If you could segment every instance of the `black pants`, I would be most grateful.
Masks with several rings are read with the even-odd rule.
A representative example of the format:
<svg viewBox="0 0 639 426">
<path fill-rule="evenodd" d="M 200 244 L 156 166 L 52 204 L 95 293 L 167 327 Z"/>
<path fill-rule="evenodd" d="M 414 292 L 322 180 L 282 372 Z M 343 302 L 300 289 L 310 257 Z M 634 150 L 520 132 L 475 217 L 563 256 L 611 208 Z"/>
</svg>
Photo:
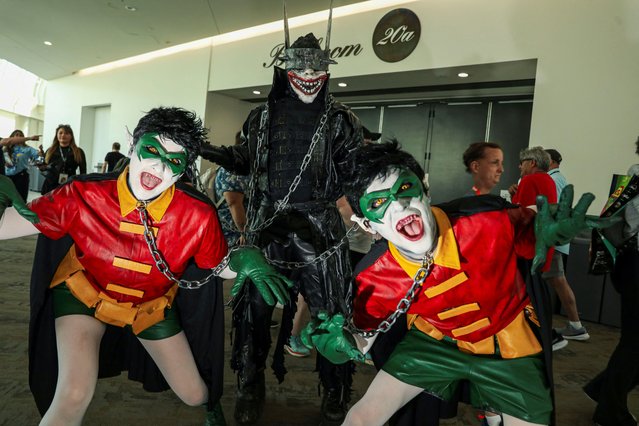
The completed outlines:
<svg viewBox="0 0 639 426">
<path fill-rule="evenodd" d="M 234 306 L 233 321 L 235 332 L 231 365 L 238 373 L 238 387 L 242 389 L 256 383 L 264 370 L 271 344 L 270 329 L 270 321 L 274 307 L 267 305 L 254 285 L 245 285 L 240 298 Z M 273 368 L 276 376 L 281 383 L 286 371 L 283 365 L 283 344 L 290 334 L 297 296 L 300 292 L 308 305 L 312 317 L 322 310 L 332 311 L 327 306 L 339 306 L 344 304 L 333 300 L 336 296 L 327 291 L 326 282 L 326 262 L 312 263 L 304 268 L 280 271 L 295 283 L 295 288 L 291 291 L 290 302 L 285 308 L 277 347 L 273 356 Z M 316 258 L 316 251 L 312 244 L 292 232 L 284 239 L 273 240 L 266 244 L 265 249 L 267 256 L 272 259 L 303 262 Z M 322 384 L 326 389 L 340 389 L 347 403 L 350 396 L 350 387 L 352 378 L 353 366 L 351 362 L 340 365 L 334 365 L 318 354 L 317 366 Z M 344 259 L 339 265 L 348 261 Z"/>
<path fill-rule="evenodd" d="M 18 192 L 25 202 L 26 202 L 28 196 L 29 188 L 29 173 L 25 170 L 15 175 L 8 176 L 13 182 Z"/>
<path fill-rule="evenodd" d="M 639 253 L 636 248 L 624 251 L 618 255 L 612 277 L 615 288 L 621 295 L 621 335 L 620 340 L 609 361 L 606 369 L 584 387 L 586 392 L 597 400 L 598 404 L 593 417 L 594 421 L 604 426 L 633 426 L 637 425 L 628 410 L 627 401 L 628 393 L 639 384 Z"/>
</svg>

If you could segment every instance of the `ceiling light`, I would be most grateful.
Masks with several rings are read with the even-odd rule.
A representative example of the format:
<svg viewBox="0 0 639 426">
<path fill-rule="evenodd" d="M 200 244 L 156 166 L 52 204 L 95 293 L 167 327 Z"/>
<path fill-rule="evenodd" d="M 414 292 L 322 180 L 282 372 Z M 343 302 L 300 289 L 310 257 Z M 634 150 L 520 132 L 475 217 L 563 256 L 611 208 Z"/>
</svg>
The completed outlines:
<svg viewBox="0 0 639 426">
<path fill-rule="evenodd" d="M 49 41 L 44 41 L 44 44 L 48 46 L 52 46 L 53 43 Z"/>
<path fill-rule="evenodd" d="M 272 33 L 281 32 L 283 27 L 282 20 L 277 21 L 218 35 L 201 39 L 127 58 L 79 70 L 76 75 L 90 75 L 136 64 L 147 62 L 157 58 L 169 56 L 177 53 L 209 47 L 213 47 Z M 418 0 L 370 0 L 340 7 L 333 9 L 333 19 L 386 8 L 403 4 L 411 3 Z M 295 28 L 325 21 L 329 10 L 322 11 L 296 17 L 289 18 L 289 28 Z"/>
<path fill-rule="evenodd" d="M 125 5 L 124 8 L 128 11 L 133 12 L 137 11 L 137 8 L 133 6 L 127 5 Z"/>
<path fill-rule="evenodd" d="M 347 87 L 348 85 L 347 83 L 343 82 L 339 82 L 338 85 L 340 87 Z"/>
<path fill-rule="evenodd" d="M 459 74 L 458 72 L 458 77 L 462 78 L 466 78 L 469 77 L 469 74 L 465 72 L 460 72 Z"/>
<path fill-rule="evenodd" d="M 256 95 L 260 95 L 261 93 L 261 91 L 257 90 L 253 90 L 252 93 Z"/>
</svg>

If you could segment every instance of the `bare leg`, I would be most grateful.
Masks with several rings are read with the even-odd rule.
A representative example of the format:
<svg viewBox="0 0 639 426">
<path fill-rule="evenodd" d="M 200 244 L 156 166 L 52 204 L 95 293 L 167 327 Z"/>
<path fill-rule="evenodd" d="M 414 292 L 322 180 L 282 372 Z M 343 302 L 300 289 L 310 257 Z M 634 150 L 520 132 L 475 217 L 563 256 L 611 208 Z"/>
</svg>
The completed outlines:
<svg viewBox="0 0 639 426">
<path fill-rule="evenodd" d="M 546 426 L 540 424 L 527 422 L 523 420 L 514 417 L 506 414 L 502 414 L 502 417 L 504 422 L 504 426 Z"/>
<path fill-rule="evenodd" d="M 306 323 L 308 319 L 308 306 L 300 292 L 297 299 L 297 309 L 295 315 L 293 319 L 293 327 L 291 333 L 294 336 L 299 336 Z"/>
<path fill-rule="evenodd" d="M 575 322 L 579 321 L 576 300 L 574 293 L 564 275 L 557 277 L 547 278 L 555 290 L 567 315 L 568 319 Z"/>
<path fill-rule="evenodd" d="M 190 406 L 202 405 L 208 401 L 208 389 L 198 371 L 191 351 L 183 331 L 181 332 L 173 336 L 159 340 L 149 340 L 138 338 L 157 365 L 170 386 L 179 398 L 185 403 Z"/>
<path fill-rule="evenodd" d="M 343 425 L 357 426 L 362 425 L 370 426 L 375 425 L 382 425 L 400 408 L 419 394 L 422 390 L 421 388 L 404 383 L 382 370 L 377 373 L 377 374 L 364 395 L 349 411 Z"/>
<path fill-rule="evenodd" d="M 58 378 L 55 394 L 51 405 L 41 420 L 40 425 L 79 426 L 94 394 L 98 373 L 99 345 L 105 330 L 105 325 L 91 316 L 83 315 L 67 315 L 55 319 L 58 362 Z"/>
</svg>

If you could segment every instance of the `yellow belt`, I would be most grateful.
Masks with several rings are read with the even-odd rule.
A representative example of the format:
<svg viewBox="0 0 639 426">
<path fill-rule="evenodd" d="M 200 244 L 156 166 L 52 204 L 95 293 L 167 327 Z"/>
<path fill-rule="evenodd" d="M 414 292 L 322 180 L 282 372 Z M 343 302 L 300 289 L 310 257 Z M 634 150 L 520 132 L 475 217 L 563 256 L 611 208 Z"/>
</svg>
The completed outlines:
<svg viewBox="0 0 639 426">
<path fill-rule="evenodd" d="M 164 309 L 171 306 L 178 289 L 177 284 L 173 285 L 166 294 L 139 304 L 128 302 L 121 303 L 101 291 L 96 290 L 91 284 L 84 273 L 84 268 L 77 257 L 74 244 L 58 267 L 50 285 L 50 289 L 65 282 L 73 296 L 90 308 L 95 308 L 95 318 L 107 324 L 123 327 L 130 324 L 135 335 L 164 319 Z"/>
<path fill-rule="evenodd" d="M 474 343 L 457 340 L 456 342 L 459 350 L 470 353 L 477 354 L 495 354 L 495 336 L 499 349 L 500 356 L 505 359 L 510 359 L 533 355 L 541 352 L 542 348 L 530 326 L 526 317 L 527 313 L 531 321 L 538 323 L 533 307 L 529 304 L 514 320 L 495 335 Z M 417 315 L 408 315 L 407 323 L 409 330 L 413 325 L 422 332 L 438 340 L 444 339 L 444 334 L 425 319 Z"/>
</svg>

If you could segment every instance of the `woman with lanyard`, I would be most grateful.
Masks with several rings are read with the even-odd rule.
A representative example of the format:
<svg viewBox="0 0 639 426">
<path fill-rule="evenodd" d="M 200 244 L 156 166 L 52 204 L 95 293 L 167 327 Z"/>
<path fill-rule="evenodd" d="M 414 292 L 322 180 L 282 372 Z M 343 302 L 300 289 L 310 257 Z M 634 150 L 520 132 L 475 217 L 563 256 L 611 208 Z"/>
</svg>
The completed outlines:
<svg viewBox="0 0 639 426">
<path fill-rule="evenodd" d="M 56 129 L 56 133 L 51 147 L 46 151 L 45 158 L 46 167 L 43 171 L 45 178 L 42 188 L 42 195 L 64 183 L 72 176 L 76 175 L 76 171 L 79 167 L 79 174 L 86 174 L 86 158 L 83 150 L 76 145 L 72 129 L 68 124 L 60 124 Z"/>
</svg>

